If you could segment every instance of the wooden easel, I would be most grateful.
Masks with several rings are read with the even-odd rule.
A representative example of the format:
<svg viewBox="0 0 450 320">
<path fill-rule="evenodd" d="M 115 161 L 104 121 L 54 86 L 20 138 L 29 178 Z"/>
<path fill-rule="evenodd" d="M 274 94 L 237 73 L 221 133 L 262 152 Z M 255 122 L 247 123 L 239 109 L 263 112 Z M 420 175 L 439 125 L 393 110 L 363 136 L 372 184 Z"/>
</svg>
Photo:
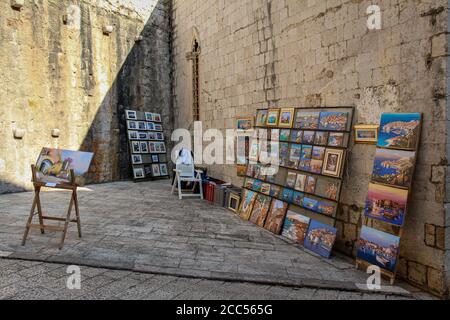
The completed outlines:
<svg viewBox="0 0 450 320">
<path fill-rule="evenodd" d="M 81 225 L 77 195 L 77 189 L 78 187 L 75 181 L 75 175 L 72 169 L 70 173 L 70 182 L 66 184 L 57 184 L 55 185 L 39 182 L 36 175 L 36 168 L 33 164 L 31 167 L 32 173 L 32 181 L 34 186 L 35 194 L 32 206 L 23 237 L 22 246 L 24 246 L 26 242 L 30 229 L 40 229 L 42 234 L 44 234 L 46 230 L 61 232 L 63 233 L 59 247 L 60 251 L 63 248 L 69 224 L 70 223 L 77 223 L 79 239 L 82 237 L 81 229 Z M 43 187 L 51 188 L 55 189 L 72 190 L 72 193 L 69 207 L 65 218 L 45 216 L 42 211 L 40 196 L 40 192 Z M 45 225 L 44 222 L 46 220 L 64 222 L 64 227 Z M 39 224 L 32 224 L 32 220 L 35 215 L 38 215 L 39 220 Z M 71 219 L 71 215 L 73 206 L 75 209 L 76 219 Z M 37 213 L 35 211 L 37 207 Z"/>
</svg>

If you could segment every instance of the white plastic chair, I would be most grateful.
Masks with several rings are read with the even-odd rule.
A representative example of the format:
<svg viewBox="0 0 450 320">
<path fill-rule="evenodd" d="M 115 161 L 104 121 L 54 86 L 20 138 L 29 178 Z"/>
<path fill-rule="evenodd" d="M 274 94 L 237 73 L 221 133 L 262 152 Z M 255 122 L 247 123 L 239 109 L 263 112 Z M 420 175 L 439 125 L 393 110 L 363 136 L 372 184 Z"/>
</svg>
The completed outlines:
<svg viewBox="0 0 450 320">
<path fill-rule="evenodd" d="M 172 188 L 172 194 L 174 194 L 175 190 L 178 190 L 179 199 L 181 200 L 185 197 L 200 197 L 200 199 L 204 199 L 203 192 L 202 179 L 201 174 L 204 172 L 201 170 L 195 170 L 194 164 L 177 164 L 174 170 L 175 176 L 174 182 Z M 192 182 L 193 186 L 192 190 L 183 190 L 181 186 L 181 182 Z M 199 188 L 200 192 L 199 194 L 193 193 L 195 189 L 196 183 L 199 183 Z M 187 194 L 182 192 L 188 192 Z"/>
</svg>

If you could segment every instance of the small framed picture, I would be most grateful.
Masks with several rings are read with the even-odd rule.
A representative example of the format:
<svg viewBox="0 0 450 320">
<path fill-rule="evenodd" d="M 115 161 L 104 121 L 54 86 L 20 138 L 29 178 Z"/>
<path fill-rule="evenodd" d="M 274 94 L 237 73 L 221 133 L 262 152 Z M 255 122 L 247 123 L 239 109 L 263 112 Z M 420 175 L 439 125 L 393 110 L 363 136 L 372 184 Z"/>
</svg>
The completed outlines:
<svg viewBox="0 0 450 320">
<path fill-rule="evenodd" d="M 379 126 L 377 125 L 356 125 L 354 129 L 355 129 L 355 143 L 362 144 L 376 144 L 378 141 L 378 132 Z"/>
<path fill-rule="evenodd" d="M 157 132 L 156 135 L 156 140 L 160 140 L 163 141 L 164 139 L 164 134 L 161 132 Z"/>
<path fill-rule="evenodd" d="M 137 112 L 135 111 L 130 110 L 126 110 L 126 119 L 129 120 L 137 120 Z"/>
<path fill-rule="evenodd" d="M 153 114 L 153 121 L 158 122 L 162 122 L 161 114 Z"/>
<path fill-rule="evenodd" d="M 236 119 L 237 127 L 238 130 L 247 131 L 253 129 L 254 119 L 253 117 L 241 117 Z"/>
<path fill-rule="evenodd" d="M 134 174 L 134 178 L 137 179 L 144 179 L 145 177 L 144 169 L 142 168 L 136 168 L 134 169 L 133 170 Z"/>
<path fill-rule="evenodd" d="M 160 152 L 165 153 L 166 151 L 166 147 L 164 142 L 161 142 L 160 145 Z"/>
<path fill-rule="evenodd" d="M 139 136 L 137 131 L 128 131 L 129 140 L 138 140 L 139 138 Z"/>
<path fill-rule="evenodd" d="M 330 149 L 326 149 L 325 156 L 324 164 L 323 167 L 322 174 L 334 177 L 340 177 L 341 175 L 343 160 L 344 154 L 344 150 Z"/>
<path fill-rule="evenodd" d="M 138 135 L 139 140 L 148 140 L 148 136 L 147 132 L 139 132 Z"/>
<path fill-rule="evenodd" d="M 154 124 L 154 130 L 157 131 L 163 131 L 163 128 L 161 124 Z"/>
<path fill-rule="evenodd" d="M 157 152 L 156 149 L 156 142 L 149 142 L 149 147 L 150 153 L 154 153 Z"/>
<path fill-rule="evenodd" d="M 145 112 L 145 117 L 146 121 L 150 122 L 154 121 L 154 119 L 153 114 L 149 112 Z"/>
<path fill-rule="evenodd" d="M 237 213 L 238 207 L 239 209 L 240 201 L 241 200 L 239 196 L 235 194 L 230 194 L 228 205 L 228 209 L 235 213 Z"/>
<path fill-rule="evenodd" d="M 266 125 L 267 121 L 268 111 L 267 109 L 262 109 L 257 111 L 256 126 L 261 127 L 267 126 Z"/>
<path fill-rule="evenodd" d="M 155 163 L 159 162 L 159 156 L 157 155 L 152 155 L 152 162 Z"/>
<path fill-rule="evenodd" d="M 167 164 L 160 164 L 160 172 L 161 176 L 166 176 L 168 175 L 168 171 Z"/>
<path fill-rule="evenodd" d="M 276 127 L 278 126 L 280 110 L 278 109 L 270 109 L 268 112 L 266 124 L 269 127 Z"/>
<path fill-rule="evenodd" d="M 152 122 L 147 122 L 146 125 L 146 130 L 153 131 L 155 131 L 155 124 Z"/>
<path fill-rule="evenodd" d="M 132 152 L 133 154 L 137 154 L 141 153 L 141 151 L 140 142 L 138 141 L 133 141 L 132 144 Z"/>
<path fill-rule="evenodd" d="M 147 130 L 146 123 L 147 122 L 141 121 L 140 121 L 136 124 L 138 124 L 138 130 Z"/>
<path fill-rule="evenodd" d="M 154 177 L 158 177 L 161 176 L 160 167 L 160 165 L 158 164 L 153 164 L 152 167 L 152 174 Z"/>
<path fill-rule="evenodd" d="M 137 155 L 133 154 L 132 157 L 132 164 L 136 165 L 139 164 L 143 164 L 142 155 Z"/>
<path fill-rule="evenodd" d="M 141 153 L 146 154 L 150 153 L 149 152 L 148 142 L 147 144 L 147 142 L 141 142 L 140 145 Z"/>
<path fill-rule="evenodd" d="M 157 137 L 156 132 L 148 132 L 148 140 L 157 140 Z"/>
<path fill-rule="evenodd" d="M 279 126 L 281 128 L 292 128 L 294 119 L 295 109 L 296 108 L 284 108 L 280 110 L 279 123 L 278 127 Z"/>
<path fill-rule="evenodd" d="M 344 145 L 344 140 L 345 136 L 344 133 L 331 132 L 328 139 L 328 146 L 335 147 L 343 147 Z"/>
<path fill-rule="evenodd" d="M 128 130 L 136 130 L 138 129 L 138 125 L 136 121 L 127 121 L 127 126 Z"/>
</svg>

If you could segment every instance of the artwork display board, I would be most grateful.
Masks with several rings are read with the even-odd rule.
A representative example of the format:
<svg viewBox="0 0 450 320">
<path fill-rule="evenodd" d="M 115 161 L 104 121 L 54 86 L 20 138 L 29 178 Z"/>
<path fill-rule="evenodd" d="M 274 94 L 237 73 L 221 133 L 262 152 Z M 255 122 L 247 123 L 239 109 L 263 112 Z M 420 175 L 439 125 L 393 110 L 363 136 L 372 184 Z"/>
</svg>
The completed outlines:
<svg viewBox="0 0 450 320">
<path fill-rule="evenodd" d="M 254 223 L 276 234 L 281 234 L 299 244 L 304 245 L 309 244 L 308 249 L 328 258 L 331 253 L 337 231 L 333 226 L 322 224 L 290 209 L 298 208 L 313 215 L 325 216 L 335 222 L 341 194 L 342 182 L 352 127 L 354 111 L 353 107 L 326 107 L 322 108 L 300 108 L 262 109 L 257 111 L 256 120 L 256 129 L 267 130 L 267 150 L 264 150 L 259 141 L 253 139 L 250 144 L 249 162 L 245 175 L 244 187 L 249 198 L 241 204 L 241 217 Z M 266 166 L 261 161 L 264 152 L 271 153 L 274 143 L 278 141 L 278 156 L 280 165 L 277 173 L 271 176 L 265 175 Z"/>
<path fill-rule="evenodd" d="M 236 119 L 237 139 L 236 156 L 237 154 L 237 177 L 245 177 L 246 169 L 249 161 L 250 143 L 250 138 L 253 133 L 254 127 L 254 117 L 240 117 Z"/>
<path fill-rule="evenodd" d="M 410 114 L 383 114 L 379 130 L 377 147 L 372 175 L 364 211 L 364 223 L 358 243 L 357 260 L 357 267 L 371 265 L 376 265 L 381 268 L 384 275 L 390 278 L 392 285 L 396 277 L 400 243 L 403 232 L 403 228 L 407 214 L 408 204 L 416 162 L 422 125 L 422 114 L 418 113 Z M 375 221 L 394 228 L 390 230 L 398 231 L 391 234 L 378 230 L 369 223 Z"/>
<path fill-rule="evenodd" d="M 168 158 L 166 144 L 166 140 L 163 131 L 162 119 L 160 114 L 155 113 L 130 110 L 125 111 L 126 117 L 127 137 L 130 153 L 134 181 L 141 181 L 158 179 L 170 177 L 168 166 Z"/>
</svg>

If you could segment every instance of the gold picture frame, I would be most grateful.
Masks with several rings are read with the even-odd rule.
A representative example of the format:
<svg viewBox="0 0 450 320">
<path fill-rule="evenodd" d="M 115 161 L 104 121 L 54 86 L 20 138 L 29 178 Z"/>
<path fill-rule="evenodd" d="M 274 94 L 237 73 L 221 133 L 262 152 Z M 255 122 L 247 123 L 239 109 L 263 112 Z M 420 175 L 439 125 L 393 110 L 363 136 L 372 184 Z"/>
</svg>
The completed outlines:
<svg viewBox="0 0 450 320">
<path fill-rule="evenodd" d="M 354 126 L 355 136 L 355 143 L 360 144 L 371 144 L 375 145 L 378 141 L 378 137 L 379 127 L 378 125 L 356 125 Z"/>
<path fill-rule="evenodd" d="M 237 213 L 240 206 L 241 197 L 238 195 L 234 194 L 230 194 L 230 195 L 228 203 L 228 209 L 233 212 L 236 213 Z"/>
<path fill-rule="evenodd" d="M 254 127 L 254 121 L 255 121 L 254 117 L 239 117 L 237 118 L 236 119 L 236 124 L 237 130 L 242 131 L 249 131 L 253 129 Z"/>
<path fill-rule="evenodd" d="M 279 122 L 280 109 L 269 109 L 266 121 L 266 126 L 269 127 L 277 127 Z"/>
<path fill-rule="evenodd" d="M 289 129 L 293 127 L 294 120 L 295 114 L 295 108 L 281 108 L 279 114 L 279 122 L 278 127 L 283 128 Z"/>
<path fill-rule="evenodd" d="M 344 150 L 334 149 L 327 148 L 325 152 L 324 163 L 322 171 L 322 174 L 327 176 L 336 177 L 340 177 L 342 172 L 342 168 L 344 159 Z"/>
</svg>

